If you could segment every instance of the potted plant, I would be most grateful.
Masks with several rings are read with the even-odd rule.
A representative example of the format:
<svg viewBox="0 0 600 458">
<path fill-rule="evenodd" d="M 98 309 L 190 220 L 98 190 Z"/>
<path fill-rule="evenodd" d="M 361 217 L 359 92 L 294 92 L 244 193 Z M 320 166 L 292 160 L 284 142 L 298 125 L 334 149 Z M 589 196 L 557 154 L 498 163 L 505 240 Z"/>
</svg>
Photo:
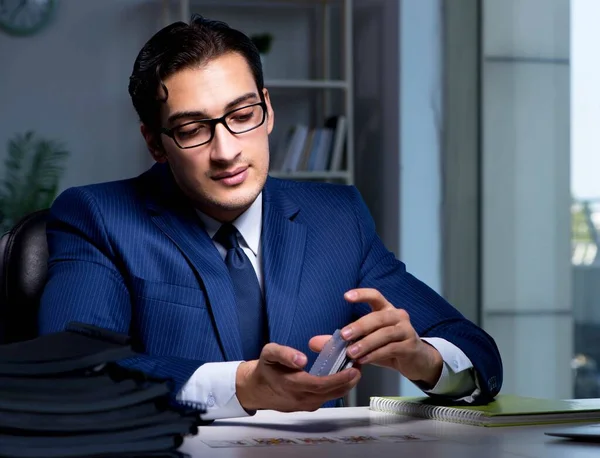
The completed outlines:
<svg viewBox="0 0 600 458">
<path fill-rule="evenodd" d="M 261 34 L 255 34 L 250 37 L 252 41 L 257 48 L 259 52 L 261 60 L 262 65 L 265 66 L 265 57 L 269 52 L 271 48 L 273 40 L 273 35 L 269 33 L 263 33 Z"/>
<path fill-rule="evenodd" d="M 9 230 L 23 217 L 32 212 L 49 207 L 56 196 L 60 179 L 64 171 L 64 163 L 69 155 L 62 143 L 37 137 L 31 130 L 23 134 L 18 134 L 8 141 L 8 153 L 4 163 L 5 169 L 3 178 L 0 182 L 0 232 L 3 233 Z"/>
</svg>

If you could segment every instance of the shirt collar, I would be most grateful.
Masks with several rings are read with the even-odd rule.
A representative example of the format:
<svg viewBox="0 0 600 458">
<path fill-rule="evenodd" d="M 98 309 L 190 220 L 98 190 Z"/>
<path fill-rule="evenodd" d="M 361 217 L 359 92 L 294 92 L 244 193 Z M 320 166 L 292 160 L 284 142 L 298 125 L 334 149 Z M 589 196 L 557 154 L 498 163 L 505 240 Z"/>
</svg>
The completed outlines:
<svg viewBox="0 0 600 458">
<path fill-rule="evenodd" d="M 257 256 L 259 249 L 260 239 L 262 228 L 262 191 L 254 201 L 249 208 L 236 219 L 232 223 L 240 233 L 242 239 L 250 250 Z M 221 226 L 222 223 L 200 211 L 196 211 L 204 226 L 208 234 L 212 239 Z"/>
</svg>

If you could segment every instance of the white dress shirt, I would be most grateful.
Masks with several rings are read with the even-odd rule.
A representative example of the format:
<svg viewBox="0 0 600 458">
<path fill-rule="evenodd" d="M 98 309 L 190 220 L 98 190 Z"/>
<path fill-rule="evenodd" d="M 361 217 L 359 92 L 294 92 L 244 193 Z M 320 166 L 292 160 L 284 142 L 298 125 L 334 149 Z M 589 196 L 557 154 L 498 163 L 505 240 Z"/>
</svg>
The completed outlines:
<svg viewBox="0 0 600 458">
<path fill-rule="evenodd" d="M 236 397 L 236 372 L 241 361 L 206 363 L 197 369 L 178 394 L 177 398 L 181 401 L 192 405 L 203 404 L 207 412 L 201 416 L 203 420 L 248 416 Z M 471 361 L 459 348 L 442 338 L 422 338 L 438 350 L 444 362 L 441 375 L 435 387 L 425 392 L 460 397 L 476 396 L 478 391 L 473 373 Z M 263 281 L 261 257 L 262 192 L 246 212 L 239 216 L 233 223 L 239 232 L 237 240 L 254 267 L 261 289 L 263 289 Z M 198 215 L 204 224 L 208 234 L 212 239 L 221 226 L 220 222 L 198 211 Z M 226 256 L 226 248 L 213 240 L 213 242 L 224 260 Z"/>
</svg>

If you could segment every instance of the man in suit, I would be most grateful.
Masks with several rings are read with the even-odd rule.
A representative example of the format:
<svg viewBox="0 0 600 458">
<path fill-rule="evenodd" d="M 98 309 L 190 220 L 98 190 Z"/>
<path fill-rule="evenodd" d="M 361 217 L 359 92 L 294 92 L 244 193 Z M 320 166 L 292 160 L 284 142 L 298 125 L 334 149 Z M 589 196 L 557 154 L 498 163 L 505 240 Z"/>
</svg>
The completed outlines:
<svg viewBox="0 0 600 458">
<path fill-rule="evenodd" d="M 259 54 L 248 37 L 220 22 L 194 17 L 190 24 L 174 23 L 155 34 L 137 55 L 128 89 L 141 122 L 141 132 L 156 163 L 149 171 L 133 179 L 68 189 L 54 202 L 47 228 L 50 255 L 48 280 L 41 302 L 39 325 L 43 333 L 61 330 L 71 319 L 130 334 L 144 353 L 124 363 L 155 376 L 172 378 L 177 399 L 189 405 L 201 405 L 207 408 L 206 419 L 240 416 L 259 409 L 309 410 L 332 405 L 360 381 L 360 365 L 375 364 L 395 369 L 430 394 L 465 399 L 489 399 L 499 392 L 502 378 L 501 359 L 493 339 L 415 277 L 382 244 L 364 202 L 355 187 L 279 180 L 268 177 L 269 156 L 268 139 L 275 120 L 268 90 L 264 88 Z M 318 377 L 306 373 L 330 334 L 340 327 L 346 340 L 357 341 L 347 350 L 358 366 L 330 376 Z"/>
</svg>

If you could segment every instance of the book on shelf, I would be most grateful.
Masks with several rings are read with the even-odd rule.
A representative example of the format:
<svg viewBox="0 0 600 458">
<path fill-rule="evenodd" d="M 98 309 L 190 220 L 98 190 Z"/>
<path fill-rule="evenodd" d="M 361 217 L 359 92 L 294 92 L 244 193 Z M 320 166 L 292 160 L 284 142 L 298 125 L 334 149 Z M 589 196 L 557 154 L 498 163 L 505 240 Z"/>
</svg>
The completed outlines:
<svg viewBox="0 0 600 458">
<path fill-rule="evenodd" d="M 288 137 L 289 141 L 285 150 L 285 154 L 282 169 L 284 171 L 296 171 L 301 158 L 302 152 L 305 147 L 306 140 L 308 133 L 308 127 L 302 124 L 298 124 L 292 127 L 292 134 Z"/>
<path fill-rule="evenodd" d="M 586 399 L 558 400 L 535 398 L 500 394 L 493 401 L 485 405 L 449 404 L 433 397 L 370 397 L 370 410 L 443 421 L 453 422 L 485 427 L 531 425 L 576 422 L 591 422 L 600 421 L 600 399 Z"/>
<path fill-rule="evenodd" d="M 346 143 L 347 129 L 347 120 L 345 116 L 342 115 L 329 118 L 326 122 L 326 126 L 330 127 L 334 129 L 334 136 L 332 148 L 330 156 L 331 156 L 329 164 L 329 170 L 334 171 L 338 171 L 342 169 L 342 162 Z"/>
<path fill-rule="evenodd" d="M 310 128 L 302 124 L 296 124 L 290 127 L 283 140 L 273 155 L 271 161 L 271 171 L 289 173 L 309 171 L 317 171 L 321 172 L 332 171 L 341 171 L 347 135 L 347 123 L 344 115 L 328 117 L 323 127 L 316 127 Z"/>
<path fill-rule="evenodd" d="M 312 146 L 308 160 L 307 170 L 312 171 L 323 171 L 328 170 L 328 163 L 332 146 L 333 132 L 331 128 L 325 127 L 320 128 L 316 128 Z"/>
</svg>

